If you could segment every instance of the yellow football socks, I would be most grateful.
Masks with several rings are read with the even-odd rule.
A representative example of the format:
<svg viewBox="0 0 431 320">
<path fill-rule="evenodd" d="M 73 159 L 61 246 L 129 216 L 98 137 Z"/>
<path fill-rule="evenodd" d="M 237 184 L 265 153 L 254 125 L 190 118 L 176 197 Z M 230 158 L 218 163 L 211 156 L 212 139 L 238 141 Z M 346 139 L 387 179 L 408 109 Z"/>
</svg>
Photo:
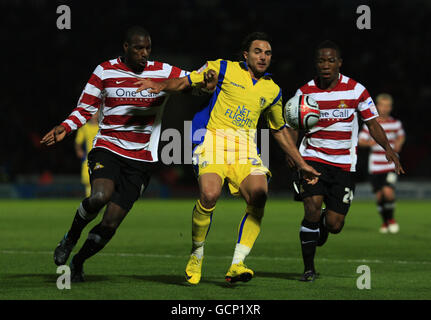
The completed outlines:
<svg viewBox="0 0 431 320">
<path fill-rule="evenodd" d="M 215 208 L 215 207 L 208 209 L 202 206 L 199 200 L 197 200 L 196 204 L 193 210 L 192 221 L 192 240 L 193 244 L 192 251 L 192 255 L 194 255 L 201 259 L 203 255 L 203 248 L 206 237 L 209 231 L 212 219 L 212 214 Z"/>
<path fill-rule="evenodd" d="M 263 217 L 264 212 L 264 208 L 258 208 L 248 205 L 244 216 L 239 226 L 238 233 L 238 241 L 235 250 L 234 257 L 232 263 L 238 263 L 244 260 L 249 253 L 255 242 L 260 232 L 261 226 L 261 221 Z"/>
<path fill-rule="evenodd" d="M 199 200 L 197 200 L 196 204 L 193 210 L 192 225 L 192 240 L 198 242 L 204 241 L 206 237 L 209 230 L 212 218 L 212 214 L 215 208 L 215 207 L 208 209 L 202 206 Z"/>
</svg>

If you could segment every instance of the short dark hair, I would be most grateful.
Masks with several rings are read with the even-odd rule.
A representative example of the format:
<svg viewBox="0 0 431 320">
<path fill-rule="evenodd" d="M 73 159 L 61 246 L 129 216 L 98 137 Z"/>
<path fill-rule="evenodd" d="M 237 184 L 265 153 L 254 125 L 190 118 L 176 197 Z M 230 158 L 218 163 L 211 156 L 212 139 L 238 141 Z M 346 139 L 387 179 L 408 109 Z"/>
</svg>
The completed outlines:
<svg viewBox="0 0 431 320">
<path fill-rule="evenodd" d="M 242 42 L 241 47 L 242 52 L 247 51 L 249 51 L 251 44 L 253 41 L 258 40 L 266 41 L 270 43 L 271 43 L 271 40 L 268 34 L 264 32 L 254 32 L 247 35 Z"/>
<path fill-rule="evenodd" d="M 134 26 L 127 29 L 127 30 L 124 36 L 124 42 L 130 43 L 133 36 L 137 35 L 145 37 L 150 37 L 150 35 L 148 31 L 144 28 L 140 26 Z"/>
<path fill-rule="evenodd" d="M 320 43 L 316 49 L 315 54 L 316 58 L 318 55 L 319 50 L 324 49 L 333 49 L 336 51 L 338 58 L 341 58 L 341 51 L 338 45 L 334 42 L 330 40 L 324 40 L 324 41 Z"/>
</svg>

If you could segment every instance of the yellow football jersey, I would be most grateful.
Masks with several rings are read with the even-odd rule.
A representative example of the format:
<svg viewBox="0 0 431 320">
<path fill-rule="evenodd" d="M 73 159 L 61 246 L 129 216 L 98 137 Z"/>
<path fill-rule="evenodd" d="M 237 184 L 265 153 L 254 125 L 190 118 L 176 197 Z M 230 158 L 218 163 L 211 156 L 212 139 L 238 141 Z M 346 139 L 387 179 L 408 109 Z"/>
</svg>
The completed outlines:
<svg viewBox="0 0 431 320">
<path fill-rule="evenodd" d="M 214 69 L 218 74 L 218 84 L 207 107 L 196 114 L 193 119 L 192 126 L 193 144 L 200 144 L 211 135 L 218 138 L 223 137 L 218 141 L 230 140 L 235 142 L 236 148 L 238 144 L 250 146 L 256 150 L 255 137 L 258 120 L 262 113 L 265 115 L 269 128 L 278 130 L 286 126 L 282 112 L 282 96 L 280 87 L 272 80 L 270 74 L 266 74 L 258 80 L 254 80 L 249 73 L 247 64 L 243 62 L 237 62 L 219 59 L 215 61 L 209 61 L 200 69 L 188 75 L 189 83 L 193 86 L 203 81 L 203 72 L 207 69 Z M 226 143 L 222 144 L 217 143 L 217 149 L 229 150 Z"/>
<path fill-rule="evenodd" d="M 86 157 L 82 164 L 81 171 L 81 181 L 86 187 L 86 196 L 89 196 L 91 191 L 90 186 L 90 180 L 88 170 L 87 160 L 87 156 L 91 149 L 92 149 L 94 137 L 95 137 L 99 129 L 99 125 L 91 123 L 92 122 L 87 122 L 85 125 L 78 129 L 77 134 L 75 139 L 75 143 L 80 145 L 85 144 L 85 151 Z"/>
<path fill-rule="evenodd" d="M 216 89 L 212 95 L 208 106 L 195 115 L 192 122 L 192 142 L 198 145 L 193 151 L 193 162 L 195 171 L 198 176 L 208 173 L 217 173 L 223 181 L 227 179 L 231 193 L 239 196 L 239 189 L 243 180 L 250 174 L 264 174 L 270 177 L 271 173 L 263 164 L 258 154 L 255 138 L 258 121 L 261 115 L 265 115 L 269 128 L 279 130 L 286 126 L 282 112 L 282 100 L 281 89 L 271 79 L 270 74 L 266 74 L 258 80 L 254 80 L 249 73 L 247 64 L 243 62 L 234 62 L 220 59 L 215 61 L 209 61 L 201 68 L 188 75 L 189 83 L 193 86 L 203 81 L 203 73 L 205 69 L 214 69 L 218 74 L 218 81 Z"/>
<path fill-rule="evenodd" d="M 85 124 L 85 125 L 78 129 L 77 134 L 75 139 L 75 143 L 81 145 L 85 143 L 85 150 L 87 154 L 92 148 L 94 138 L 96 135 L 99 129 L 99 125 L 97 123 L 95 124 L 89 122 Z"/>
</svg>

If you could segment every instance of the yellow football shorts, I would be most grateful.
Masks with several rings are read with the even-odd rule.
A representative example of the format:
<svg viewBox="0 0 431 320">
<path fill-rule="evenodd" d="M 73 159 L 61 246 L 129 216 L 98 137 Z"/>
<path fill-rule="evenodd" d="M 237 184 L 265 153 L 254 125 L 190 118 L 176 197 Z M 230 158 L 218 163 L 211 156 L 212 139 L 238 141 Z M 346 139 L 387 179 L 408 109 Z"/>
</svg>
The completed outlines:
<svg viewBox="0 0 431 320">
<path fill-rule="evenodd" d="M 219 175 L 222 180 L 222 184 L 224 184 L 225 178 L 228 183 L 229 189 L 232 195 L 239 196 L 239 188 L 242 181 L 249 175 L 254 175 L 263 174 L 267 176 L 268 180 L 271 176 L 270 170 L 265 166 L 263 164 L 257 152 L 249 152 L 245 154 L 241 154 L 237 151 L 219 150 L 205 150 L 202 144 L 195 148 L 192 159 L 195 173 L 199 177 L 207 173 L 215 173 Z"/>
</svg>

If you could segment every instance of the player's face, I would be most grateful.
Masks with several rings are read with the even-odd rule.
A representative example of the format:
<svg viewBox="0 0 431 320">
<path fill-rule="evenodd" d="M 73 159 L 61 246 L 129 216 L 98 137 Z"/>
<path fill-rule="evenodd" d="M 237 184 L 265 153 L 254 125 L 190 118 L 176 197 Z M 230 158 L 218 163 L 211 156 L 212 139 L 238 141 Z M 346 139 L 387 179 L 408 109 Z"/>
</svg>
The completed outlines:
<svg viewBox="0 0 431 320">
<path fill-rule="evenodd" d="M 338 57 L 336 50 L 331 48 L 324 48 L 319 50 L 316 59 L 316 66 L 318 75 L 323 81 L 330 82 L 337 79 L 342 62 L 342 59 Z"/>
<path fill-rule="evenodd" d="M 143 71 L 149 58 L 151 51 L 151 37 L 145 37 L 141 35 L 134 35 L 131 39 L 130 43 L 125 41 L 124 48 L 126 64 L 130 66 L 133 70 L 138 71 Z"/>
<path fill-rule="evenodd" d="M 271 46 L 268 41 L 258 40 L 254 40 L 250 46 L 249 51 L 244 51 L 244 57 L 248 66 L 253 72 L 255 76 L 260 76 L 265 73 L 269 66 L 271 61 L 272 53 Z"/>
<path fill-rule="evenodd" d="M 379 114 L 381 117 L 385 117 L 389 116 L 392 110 L 392 104 L 390 100 L 388 99 L 379 99 L 376 106 Z"/>
</svg>

